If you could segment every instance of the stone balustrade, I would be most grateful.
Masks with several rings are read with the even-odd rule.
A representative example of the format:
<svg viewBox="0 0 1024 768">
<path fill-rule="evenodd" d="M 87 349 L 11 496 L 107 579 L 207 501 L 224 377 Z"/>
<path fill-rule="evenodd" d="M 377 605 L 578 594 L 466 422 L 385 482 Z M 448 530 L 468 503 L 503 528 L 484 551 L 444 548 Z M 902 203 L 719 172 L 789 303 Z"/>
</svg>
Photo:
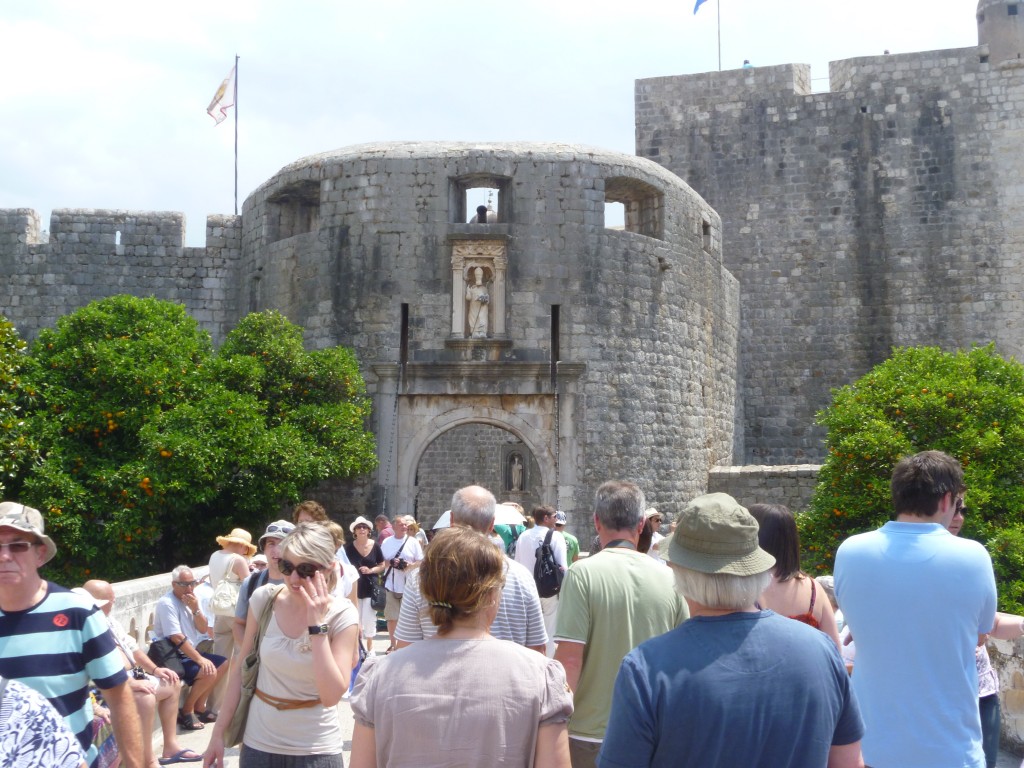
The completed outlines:
<svg viewBox="0 0 1024 768">
<path fill-rule="evenodd" d="M 171 576 L 169 572 L 113 584 L 115 600 L 112 614 L 125 628 L 128 633 L 144 648 L 148 645 L 150 633 L 154 622 L 156 602 L 171 589 Z M 208 574 L 208 566 L 192 567 L 193 576 L 199 581 Z"/>
</svg>

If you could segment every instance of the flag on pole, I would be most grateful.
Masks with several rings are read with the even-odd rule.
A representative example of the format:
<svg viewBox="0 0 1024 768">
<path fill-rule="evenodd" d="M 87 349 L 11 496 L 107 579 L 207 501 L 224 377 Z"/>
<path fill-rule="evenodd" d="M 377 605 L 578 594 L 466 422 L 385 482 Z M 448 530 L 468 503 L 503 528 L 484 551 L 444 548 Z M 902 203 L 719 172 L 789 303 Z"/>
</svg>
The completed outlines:
<svg viewBox="0 0 1024 768">
<path fill-rule="evenodd" d="M 694 14 L 696 14 L 699 9 L 699 7 L 707 0 L 696 0 L 696 2 L 694 8 Z"/>
<path fill-rule="evenodd" d="M 236 68 L 232 67 L 230 74 L 222 81 L 208 107 L 207 111 L 218 125 L 226 119 L 228 109 L 234 106 L 235 96 L 234 89 Z"/>
</svg>

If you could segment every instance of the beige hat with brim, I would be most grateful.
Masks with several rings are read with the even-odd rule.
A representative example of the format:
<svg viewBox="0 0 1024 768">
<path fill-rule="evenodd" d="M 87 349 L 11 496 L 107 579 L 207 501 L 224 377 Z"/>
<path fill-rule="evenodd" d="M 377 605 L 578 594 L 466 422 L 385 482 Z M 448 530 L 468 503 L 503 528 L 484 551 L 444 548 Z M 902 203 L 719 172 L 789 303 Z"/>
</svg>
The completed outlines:
<svg viewBox="0 0 1024 768">
<path fill-rule="evenodd" d="M 44 523 L 42 515 L 38 510 L 16 502 L 1 502 L 0 507 L 0 528 L 11 528 L 34 536 L 44 547 L 45 552 L 42 561 L 42 565 L 48 562 L 56 555 L 56 547 L 53 541 L 44 534 Z"/>
<path fill-rule="evenodd" d="M 350 524 L 349 529 L 351 533 L 355 533 L 355 528 L 360 525 L 364 525 L 368 527 L 371 532 L 374 530 L 374 526 L 369 520 L 362 516 L 359 516 Z"/>
<path fill-rule="evenodd" d="M 257 550 L 257 546 L 252 543 L 251 534 L 246 530 L 239 528 L 235 528 L 226 536 L 220 536 L 216 537 L 216 541 L 222 546 L 228 543 L 237 543 L 242 544 L 247 547 L 250 558 Z"/>
<path fill-rule="evenodd" d="M 724 493 L 711 493 L 696 498 L 687 505 L 679 515 L 675 532 L 671 535 L 668 550 L 668 560 L 673 564 L 699 572 L 712 574 L 753 575 L 765 572 L 775 566 L 775 558 L 759 547 L 757 522 L 749 512 L 732 497 Z"/>
</svg>

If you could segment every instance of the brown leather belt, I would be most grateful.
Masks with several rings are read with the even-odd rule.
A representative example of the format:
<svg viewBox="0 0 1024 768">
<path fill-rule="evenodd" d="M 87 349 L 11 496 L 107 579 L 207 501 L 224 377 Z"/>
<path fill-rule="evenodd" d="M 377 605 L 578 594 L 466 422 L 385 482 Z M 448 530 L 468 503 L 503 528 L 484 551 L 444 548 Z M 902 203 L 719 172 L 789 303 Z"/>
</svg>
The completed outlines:
<svg viewBox="0 0 1024 768">
<path fill-rule="evenodd" d="M 300 700 L 281 698 L 270 695 L 263 692 L 257 688 L 254 692 L 258 698 L 276 709 L 280 711 L 297 709 L 310 708 L 321 704 L 321 700 L 317 698 L 313 700 Z"/>
</svg>

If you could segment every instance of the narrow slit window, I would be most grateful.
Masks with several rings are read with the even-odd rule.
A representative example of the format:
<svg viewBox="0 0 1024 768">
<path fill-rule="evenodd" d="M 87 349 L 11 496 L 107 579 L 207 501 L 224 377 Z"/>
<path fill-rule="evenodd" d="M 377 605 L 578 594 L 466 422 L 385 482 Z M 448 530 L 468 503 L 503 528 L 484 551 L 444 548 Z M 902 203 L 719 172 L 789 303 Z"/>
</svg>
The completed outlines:
<svg viewBox="0 0 1024 768">
<path fill-rule="evenodd" d="M 400 348 L 400 365 L 404 366 L 408 363 L 409 341 L 409 303 L 401 303 Z"/>
<path fill-rule="evenodd" d="M 550 372 L 552 385 L 556 383 L 557 369 L 557 364 L 560 359 L 560 305 L 552 305 L 551 308 L 551 368 Z"/>
<path fill-rule="evenodd" d="M 702 221 L 701 229 L 702 233 L 702 244 L 705 251 L 710 253 L 712 250 L 712 235 L 710 222 Z"/>
</svg>

